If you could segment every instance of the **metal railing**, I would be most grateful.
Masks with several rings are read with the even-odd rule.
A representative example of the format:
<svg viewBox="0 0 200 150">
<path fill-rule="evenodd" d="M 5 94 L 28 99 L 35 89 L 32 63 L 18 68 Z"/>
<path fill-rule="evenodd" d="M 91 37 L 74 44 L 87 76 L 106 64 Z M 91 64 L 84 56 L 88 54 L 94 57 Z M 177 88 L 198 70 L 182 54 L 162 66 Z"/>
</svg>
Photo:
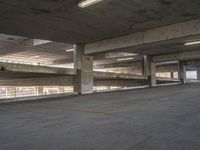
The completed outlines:
<svg viewBox="0 0 200 150">
<path fill-rule="evenodd" d="M 0 87 L 0 99 L 7 99 L 11 98 L 26 97 L 37 96 L 59 94 L 68 93 L 72 93 L 73 91 L 73 87 L 65 87 L 61 86 L 57 87 L 44 87 L 40 86 L 28 87 L 16 87 L 12 86 L 14 87 Z"/>
</svg>

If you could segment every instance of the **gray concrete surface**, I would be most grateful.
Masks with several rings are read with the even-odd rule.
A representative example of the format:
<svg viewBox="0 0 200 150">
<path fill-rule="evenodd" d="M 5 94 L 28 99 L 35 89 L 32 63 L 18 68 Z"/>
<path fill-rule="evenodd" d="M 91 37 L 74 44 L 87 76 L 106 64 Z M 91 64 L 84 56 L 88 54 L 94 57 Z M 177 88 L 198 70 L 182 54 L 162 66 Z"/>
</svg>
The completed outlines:
<svg viewBox="0 0 200 150">
<path fill-rule="evenodd" d="M 107 38 L 128 33 L 136 32 L 161 26 L 196 18 L 200 16 L 199 7 L 200 3 L 199 0 L 178 0 L 174 1 L 170 0 L 149 0 L 148 2 L 145 0 L 136 1 L 130 0 L 105 0 L 100 3 L 84 9 L 78 8 L 78 0 L 55 0 L 41 1 L 31 0 L 25 1 L 15 0 L 17 1 L 9 0 L 4 1 L 0 0 L 0 5 L 1 18 L 0 27 L 0 32 L 14 35 L 18 35 L 37 38 L 70 43 L 87 43 L 91 41 L 96 41 Z M 150 34 L 151 38 L 156 34 Z"/>
<path fill-rule="evenodd" d="M 23 149 L 34 150 L 200 150 L 200 84 L 188 84 L 186 85 L 180 85 L 164 87 L 144 89 L 107 93 L 51 99 L 44 101 L 23 102 L 19 103 L 7 104 L 0 105 L 0 150 L 25 150 Z"/>
</svg>

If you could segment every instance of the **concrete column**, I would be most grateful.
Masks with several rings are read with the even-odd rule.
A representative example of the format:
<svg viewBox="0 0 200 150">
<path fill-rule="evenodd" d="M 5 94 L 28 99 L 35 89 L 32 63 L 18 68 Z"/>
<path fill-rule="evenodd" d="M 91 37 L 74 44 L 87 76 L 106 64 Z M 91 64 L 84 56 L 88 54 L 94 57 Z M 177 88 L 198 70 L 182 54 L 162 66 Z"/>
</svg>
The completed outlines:
<svg viewBox="0 0 200 150">
<path fill-rule="evenodd" d="M 174 72 L 170 72 L 170 75 L 173 80 L 174 77 Z"/>
<path fill-rule="evenodd" d="M 16 96 L 16 87 L 7 87 L 6 90 L 7 90 L 6 93 L 6 98 L 15 98 Z"/>
<path fill-rule="evenodd" d="M 200 69 L 197 69 L 197 80 L 200 80 Z"/>
<path fill-rule="evenodd" d="M 151 85 L 149 86 L 154 87 L 156 86 L 156 64 L 153 62 L 151 62 Z"/>
<path fill-rule="evenodd" d="M 151 56 L 145 56 L 144 59 L 144 63 L 143 67 L 144 67 L 143 75 L 148 76 L 148 82 L 150 86 L 151 87 L 155 87 L 156 85 L 156 65 L 153 61 L 153 57 Z"/>
<path fill-rule="evenodd" d="M 178 66 L 178 77 L 183 85 L 185 83 L 187 82 L 186 77 L 186 62 L 184 61 L 179 61 Z"/>
<path fill-rule="evenodd" d="M 84 54 L 84 45 L 82 44 L 76 44 L 74 47 L 74 68 L 76 71 L 76 76 L 74 86 L 74 92 L 78 92 L 80 94 L 86 94 L 93 93 L 93 57 Z"/>
<path fill-rule="evenodd" d="M 148 57 L 146 55 L 143 57 L 142 70 L 142 75 L 147 76 L 148 76 Z"/>
<path fill-rule="evenodd" d="M 64 93 L 64 87 L 58 87 L 58 92 L 60 93 Z"/>
<path fill-rule="evenodd" d="M 41 86 L 37 86 L 36 89 L 38 97 L 39 95 L 43 95 L 43 87 Z"/>
</svg>

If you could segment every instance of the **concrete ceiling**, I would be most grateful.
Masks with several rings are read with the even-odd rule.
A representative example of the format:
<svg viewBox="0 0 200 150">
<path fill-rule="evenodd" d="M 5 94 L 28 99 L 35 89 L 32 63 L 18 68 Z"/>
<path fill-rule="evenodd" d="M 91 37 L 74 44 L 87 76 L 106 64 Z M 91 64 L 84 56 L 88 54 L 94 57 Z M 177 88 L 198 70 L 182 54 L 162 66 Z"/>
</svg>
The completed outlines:
<svg viewBox="0 0 200 150">
<path fill-rule="evenodd" d="M 17 36 L 10 35 L 6 34 L 0 34 L 0 43 L 6 42 L 9 43 L 14 43 L 21 42 L 28 39 L 28 38 Z"/>
<path fill-rule="evenodd" d="M 21 63 L 26 63 L 24 64 L 31 63 L 37 64 L 39 63 L 44 65 L 47 64 L 54 64 L 55 61 L 58 61 L 63 59 L 67 60 L 70 59 L 70 61 L 73 57 L 73 53 L 71 52 L 66 52 L 66 50 L 74 48 L 73 47 L 73 45 L 64 43 L 52 42 L 43 43 L 38 45 L 34 45 L 34 39 L 30 39 L 23 37 L 8 35 L 4 34 L 0 34 L 0 61 L 9 62 L 16 63 L 14 62 Z"/>
<path fill-rule="evenodd" d="M 64 43 L 58 42 L 51 42 L 44 43 L 38 45 L 34 45 L 34 43 L 35 39 L 31 39 L 23 37 L 15 36 L 4 34 L 0 34 L 0 62 L 19 63 L 25 64 L 29 64 L 38 65 L 36 64 L 58 67 L 71 67 L 73 62 L 73 51 L 67 52 L 66 51 L 66 50 L 73 49 L 73 45 L 71 44 Z M 117 52 L 112 53 L 100 54 L 94 55 L 94 64 L 107 64 L 117 62 L 118 57 L 119 58 L 127 58 L 135 56 L 135 54 L 131 53 Z M 142 60 L 142 57 L 138 56 L 137 55 L 135 61 L 140 60 Z M 41 42 L 37 39 L 40 43 L 43 41 L 41 39 Z"/>
<path fill-rule="evenodd" d="M 42 39 L 72 43 L 86 43 L 132 32 L 136 32 L 151 28 L 192 19 L 196 18 L 200 16 L 200 0 L 125 0 L 105 0 L 102 2 L 84 9 L 78 8 L 78 0 L 26 0 L 0 0 L 0 32 L 9 34 Z"/>
</svg>

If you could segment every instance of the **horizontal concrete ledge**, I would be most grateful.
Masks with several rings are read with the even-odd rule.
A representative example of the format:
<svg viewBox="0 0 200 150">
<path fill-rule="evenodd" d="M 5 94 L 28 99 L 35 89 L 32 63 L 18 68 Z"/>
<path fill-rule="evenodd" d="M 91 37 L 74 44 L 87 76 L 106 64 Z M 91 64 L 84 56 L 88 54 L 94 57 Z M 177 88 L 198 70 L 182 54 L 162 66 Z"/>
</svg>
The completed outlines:
<svg viewBox="0 0 200 150">
<path fill-rule="evenodd" d="M 192 79 L 186 79 L 186 83 L 200 83 L 200 80 Z"/>
<path fill-rule="evenodd" d="M 79 94 L 75 92 L 73 93 L 65 93 L 61 94 L 47 95 L 38 96 L 24 97 L 14 98 L 4 99 L 0 99 L 0 104 L 12 103 L 17 102 L 29 101 L 38 100 L 44 100 L 48 98 L 57 98 L 69 96 L 77 95 Z"/>
<path fill-rule="evenodd" d="M 38 100 L 45 100 L 51 98 L 49 99 L 54 98 L 60 98 L 62 97 L 75 96 L 79 94 L 75 92 L 73 93 L 58 94 L 52 95 L 48 95 L 38 96 L 26 97 L 16 98 L 4 99 L 0 99 L 0 104 L 14 103 L 21 102 L 31 101 Z M 148 85 L 144 86 L 130 87 L 118 89 L 107 91 L 97 91 L 99 92 L 95 91 L 94 93 L 86 94 L 84 95 L 91 95 L 97 93 L 95 94 L 102 93 L 113 92 L 117 92 L 129 90 L 138 90 L 140 89 L 151 88 Z M 182 83 L 167 83 L 165 84 L 158 84 L 154 87 L 153 88 L 165 86 L 169 86 L 178 85 Z"/>
<path fill-rule="evenodd" d="M 147 76 L 138 75 L 130 74 L 113 73 L 109 72 L 99 72 L 95 71 L 93 72 L 94 78 L 107 78 L 122 79 L 136 79 L 143 80 L 147 79 Z"/>
<path fill-rule="evenodd" d="M 106 90 L 98 91 L 93 92 L 95 93 L 103 93 L 112 92 L 123 91 L 130 90 L 139 89 L 148 88 L 151 86 L 139 86 L 135 87 L 128 87 L 119 89 L 115 89 L 107 91 Z"/>
<path fill-rule="evenodd" d="M 50 67 L 46 66 L 42 66 L 22 64 L 6 63 L 2 63 L 1 61 L 0 66 L 0 71 L 4 72 L 5 71 L 10 72 L 8 71 L 13 72 L 18 72 L 35 73 L 51 74 L 64 75 L 75 75 L 75 73 L 74 69 L 62 68 Z"/>
<path fill-rule="evenodd" d="M 159 81 L 168 81 L 171 82 L 169 81 L 174 82 L 180 82 L 180 80 L 178 79 L 171 78 L 157 77 L 156 80 Z"/>
<path fill-rule="evenodd" d="M 169 86 L 183 84 L 179 82 L 180 83 L 169 83 L 161 84 L 157 84 L 156 87 Z"/>
<path fill-rule="evenodd" d="M 22 76 L 24 72 L 25 73 L 34 73 L 35 76 L 40 74 L 43 75 L 45 74 L 50 75 L 68 76 L 74 76 L 76 75 L 76 71 L 74 69 L 66 68 L 59 68 L 43 66 L 26 65 L 22 64 L 6 63 L 0 63 L 0 74 L 6 74 L 3 76 L 8 76 L 9 74 L 14 73 L 13 75 L 14 77 L 15 73 L 21 73 Z M 115 73 L 105 72 L 101 72 L 95 71 L 93 72 L 94 78 L 106 78 L 111 79 L 109 78 L 124 79 L 147 79 L 147 77 L 146 76 L 130 74 Z M 30 74 L 24 74 L 23 79 L 26 75 L 30 78 Z M 64 78 L 63 76 L 62 78 Z"/>
<path fill-rule="evenodd" d="M 200 35 L 200 18 L 197 19 L 169 25 L 147 30 L 141 32 L 133 33 L 121 36 L 110 38 L 103 40 L 91 43 L 85 45 L 85 54 L 90 54 L 104 52 L 112 50 L 121 49 L 130 47 L 134 47 L 161 42 L 188 37 Z"/>
</svg>

